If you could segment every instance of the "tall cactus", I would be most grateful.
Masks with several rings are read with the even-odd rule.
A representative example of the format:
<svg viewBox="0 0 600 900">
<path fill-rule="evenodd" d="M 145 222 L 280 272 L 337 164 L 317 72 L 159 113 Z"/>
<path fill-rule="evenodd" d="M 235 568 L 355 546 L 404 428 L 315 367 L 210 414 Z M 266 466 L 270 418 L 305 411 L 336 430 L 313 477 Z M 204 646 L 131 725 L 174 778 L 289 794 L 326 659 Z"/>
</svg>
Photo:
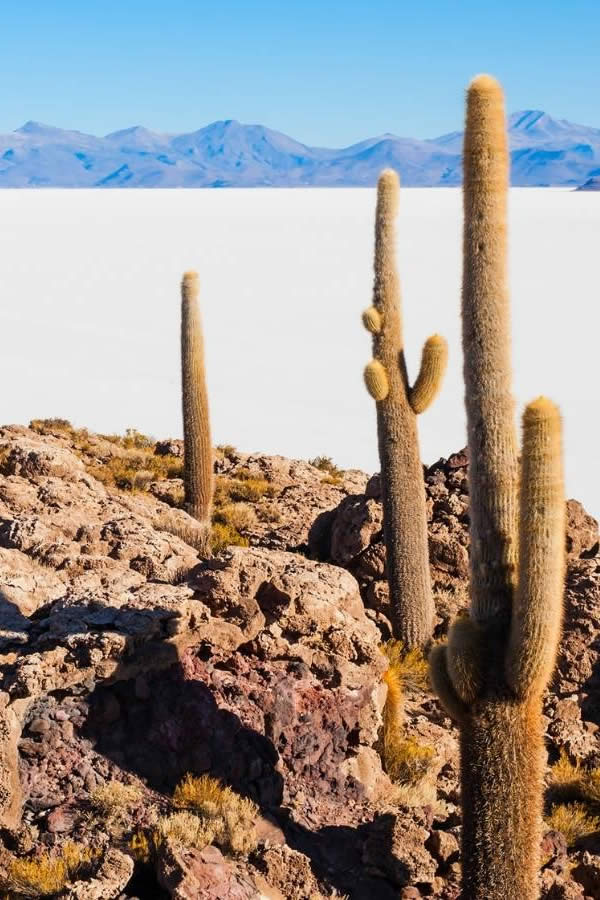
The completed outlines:
<svg viewBox="0 0 600 900">
<path fill-rule="evenodd" d="M 468 618 L 460 618 L 451 626 L 447 645 L 435 647 L 430 657 L 432 683 L 447 711 L 458 723 L 461 732 L 462 866 L 464 900 L 533 900 L 537 899 L 544 757 L 541 700 L 555 661 L 561 622 L 564 572 L 565 510 L 562 468 L 560 413 L 548 399 L 538 398 L 524 412 L 520 479 L 511 392 L 510 331 L 506 269 L 506 210 L 509 159 L 506 141 L 503 96 L 499 84 L 488 76 L 478 76 L 468 89 L 464 156 L 464 215 L 463 348 L 468 428 L 471 553 L 471 606 Z"/>
<path fill-rule="evenodd" d="M 199 521 L 201 533 L 200 549 L 207 551 L 209 542 L 214 482 L 213 473 L 213 460 L 208 400 L 205 376 L 203 337 L 198 305 L 199 283 L 197 272 L 189 271 L 183 275 L 181 287 L 181 351 L 184 452 L 184 473 L 185 507 L 188 513 Z"/>
<path fill-rule="evenodd" d="M 423 349 L 420 373 L 413 387 L 409 385 L 405 363 L 400 304 L 400 287 L 395 261 L 395 220 L 398 208 L 399 182 L 395 171 L 387 170 L 381 174 L 378 184 L 375 230 L 374 295 L 373 305 L 363 313 L 363 323 L 373 336 L 373 358 L 365 369 L 364 376 L 367 389 L 376 402 L 388 578 L 394 635 L 408 648 L 425 644 L 431 634 L 434 613 L 429 567 L 425 496 L 415 416 L 428 408 L 439 390 L 447 362 L 447 344 L 438 334 L 429 338 Z"/>
</svg>

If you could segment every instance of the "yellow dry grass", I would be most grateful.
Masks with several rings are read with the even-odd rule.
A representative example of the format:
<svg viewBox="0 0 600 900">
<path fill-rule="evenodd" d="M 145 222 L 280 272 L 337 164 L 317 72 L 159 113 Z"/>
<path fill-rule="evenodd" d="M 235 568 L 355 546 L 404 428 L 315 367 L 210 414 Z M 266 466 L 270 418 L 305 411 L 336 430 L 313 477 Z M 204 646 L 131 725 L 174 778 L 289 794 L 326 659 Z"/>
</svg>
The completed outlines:
<svg viewBox="0 0 600 900">
<path fill-rule="evenodd" d="M 84 872 L 98 855 L 89 848 L 73 842 L 66 842 L 57 853 L 45 852 L 33 857 L 24 859 L 14 857 L 9 860 L 3 889 L 8 891 L 8 896 L 33 898 L 49 897 L 59 894 L 68 882 Z"/>
<path fill-rule="evenodd" d="M 572 803 L 564 804 L 560 803 L 554 805 L 549 815 L 545 820 L 548 828 L 561 832 L 564 836 L 569 847 L 573 847 L 584 838 L 600 831 L 600 818 L 589 814 L 587 807 L 582 803 Z"/>
<path fill-rule="evenodd" d="M 215 842 L 225 851 L 235 855 L 246 854 L 255 848 L 257 842 L 255 825 L 258 809 L 252 801 L 237 794 L 230 788 L 222 785 L 218 780 L 209 776 L 195 777 L 188 774 L 177 787 L 173 799 L 174 805 L 198 817 L 202 824 L 202 836 L 210 835 L 208 842 Z"/>
</svg>

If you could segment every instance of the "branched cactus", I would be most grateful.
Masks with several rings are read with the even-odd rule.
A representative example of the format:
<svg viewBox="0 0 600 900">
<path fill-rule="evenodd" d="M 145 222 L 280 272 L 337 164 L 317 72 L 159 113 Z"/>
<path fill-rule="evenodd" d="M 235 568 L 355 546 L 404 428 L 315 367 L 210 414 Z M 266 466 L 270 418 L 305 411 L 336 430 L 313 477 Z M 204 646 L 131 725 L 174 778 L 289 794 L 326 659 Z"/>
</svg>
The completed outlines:
<svg viewBox="0 0 600 900">
<path fill-rule="evenodd" d="M 508 160 L 502 91 L 495 79 L 481 75 L 472 82 L 468 91 L 464 157 L 464 231 L 463 344 L 468 428 L 471 553 L 471 615 L 457 620 L 450 629 L 447 645 L 435 647 L 430 656 L 431 680 L 444 706 L 461 728 L 462 860 L 464 900 L 535 900 L 538 896 L 539 851 L 541 835 L 544 758 L 541 699 L 554 665 L 560 631 L 564 574 L 565 520 L 560 415 L 554 404 L 542 397 L 527 406 L 523 418 L 522 462 L 519 473 L 511 391 L 509 310 L 506 270 L 506 207 L 508 183 Z"/>
<path fill-rule="evenodd" d="M 444 339 L 436 335 L 428 339 L 424 347 L 420 373 L 413 387 L 409 386 L 405 363 L 400 304 L 400 289 L 395 260 L 395 220 L 398 208 L 399 182 L 395 172 L 387 170 L 381 174 L 378 185 L 375 233 L 375 273 L 373 305 L 363 313 L 363 325 L 373 336 L 373 358 L 365 368 L 364 376 L 367 389 L 376 402 L 388 578 L 394 635 L 408 648 L 425 645 L 431 634 L 434 611 L 430 579 L 424 484 L 417 436 L 416 415 L 429 407 L 439 390 L 447 362 L 447 346 Z"/>
<path fill-rule="evenodd" d="M 199 286 L 197 272 L 189 271 L 184 274 L 181 287 L 181 350 L 184 451 L 184 482 L 186 511 L 199 521 L 204 551 L 208 551 L 210 532 L 214 481 L 213 474 L 213 460 L 208 401 L 205 376 L 203 338 L 198 303 Z"/>
</svg>

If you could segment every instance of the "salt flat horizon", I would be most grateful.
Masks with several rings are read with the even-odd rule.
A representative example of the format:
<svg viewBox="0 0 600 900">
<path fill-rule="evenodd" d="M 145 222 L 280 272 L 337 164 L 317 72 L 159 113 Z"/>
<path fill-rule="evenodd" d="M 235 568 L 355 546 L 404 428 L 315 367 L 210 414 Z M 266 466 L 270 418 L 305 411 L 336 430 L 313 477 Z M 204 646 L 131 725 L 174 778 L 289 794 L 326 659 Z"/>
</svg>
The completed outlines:
<svg viewBox="0 0 600 900">
<path fill-rule="evenodd" d="M 343 468 L 378 469 L 374 405 L 362 385 L 362 369 L 370 357 L 370 341 L 359 320 L 372 295 L 374 188 L 138 189 L 131 191 L 44 188 L 0 190 L 0 290 L 4 299 L 0 313 L 3 342 L 0 370 L 5 387 L 0 422 L 26 424 L 33 418 L 58 416 L 103 433 L 134 427 L 157 437 L 181 436 L 179 369 L 179 282 L 184 269 L 199 270 L 214 443 L 232 443 L 240 449 L 303 458 L 327 455 Z M 600 483 L 589 479 L 598 427 L 595 418 L 595 355 L 600 315 L 593 293 L 597 282 L 596 244 L 600 228 L 599 196 L 563 188 L 512 188 L 510 194 L 510 275 L 512 306 L 514 389 L 518 415 L 526 402 L 543 392 L 560 404 L 564 419 L 567 492 L 600 516 Z M 466 442 L 460 340 L 460 288 L 462 261 L 462 200 L 459 188 L 406 188 L 401 191 L 398 242 L 407 360 L 414 379 L 423 341 L 434 331 L 446 335 L 450 346 L 449 368 L 442 393 L 419 421 L 422 457 L 427 464 L 463 447 Z"/>
</svg>

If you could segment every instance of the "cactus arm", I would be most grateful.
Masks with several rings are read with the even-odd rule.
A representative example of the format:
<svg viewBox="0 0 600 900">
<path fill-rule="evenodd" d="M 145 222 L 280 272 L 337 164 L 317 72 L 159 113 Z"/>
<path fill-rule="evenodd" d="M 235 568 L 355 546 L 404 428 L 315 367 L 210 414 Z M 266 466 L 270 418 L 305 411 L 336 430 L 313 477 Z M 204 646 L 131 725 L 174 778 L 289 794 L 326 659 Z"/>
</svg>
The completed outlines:
<svg viewBox="0 0 600 900">
<path fill-rule="evenodd" d="M 457 694 L 464 703 L 472 704 L 483 689 L 483 679 L 485 647 L 481 631 L 473 620 L 467 617 L 456 619 L 449 632 L 446 662 L 449 676 Z"/>
<path fill-rule="evenodd" d="M 447 656 L 447 645 L 438 644 L 433 647 L 429 656 L 429 672 L 433 689 L 449 716 L 456 721 L 460 722 L 467 715 L 468 707 L 460 698 L 453 684 L 448 671 Z"/>
<path fill-rule="evenodd" d="M 371 306 L 362 313 L 362 321 L 366 330 L 373 334 L 378 334 L 382 330 L 383 322 L 382 316 L 376 307 Z"/>
<path fill-rule="evenodd" d="M 439 392 L 447 366 L 448 354 L 447 341 L 439 335 L 429 337 L 423 347 L 420 371 L 418 376 L 409 393 L 409 402 L 414 413 L 419 414 L 427 410 Z"/>
<path fill-rule="evenodd" d="M 472 615 L 476 622 L 508 622 L 516 579 L 517 552 L 518 476 L 517 446 L 511 383 L 509 301 L 507 279 L 507 202 L 509 163 L 502 89 L 496 80 L 485 74 L 472 80 L 468 90 L 464 151 L 464 257 L 462 309 L 465 395 L 468 429 L 471 542 L 471 581 Z"/>
<path fill-rule="evenodd" d="M 389 380 L 385 368 L 378 360 L 374 359 L 369 362 L 364 370 L 364 379 L 367 390 L 371 397 L 377 402 L 385 400 L 389 392 Z"/>
<path fill-rule="evenodd" d="M 565 500 L 563 483 L 560 412 L 547 398 L 540 397 L 526 408 L 523 418 L 523 430 L 520 525 L 519 576 L 506 659 L 506 679 L 519 698 L 543 691 L 554 667 L 561 627 L 565 566 Z"/>
<path fill-rule="evenodd" d="M 209 409 L 204 366 L 203 336 L 198 305 L 199 284 L 197 272 L 189 271 L 184 274 L 181 286 L 181 357 L 184 446 L 184 471 L 185 505 L 187 512 L 199 521 L 207 541 L 210 532 L 213 492 L 213 455 L 210 428 Z"/>
</svg>

